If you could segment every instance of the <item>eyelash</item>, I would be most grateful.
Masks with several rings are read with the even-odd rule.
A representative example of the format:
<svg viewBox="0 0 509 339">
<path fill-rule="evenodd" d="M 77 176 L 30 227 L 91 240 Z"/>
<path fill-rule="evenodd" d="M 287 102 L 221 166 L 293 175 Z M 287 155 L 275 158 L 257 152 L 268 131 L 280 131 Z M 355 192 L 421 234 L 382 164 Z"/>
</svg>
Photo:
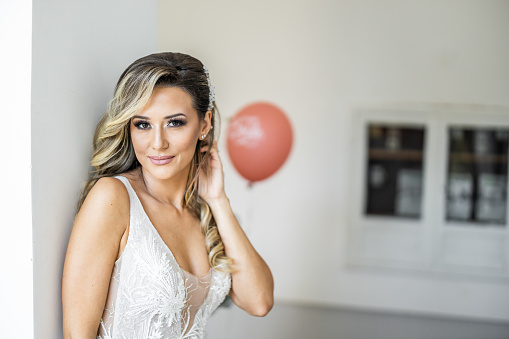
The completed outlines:
<svg viewBox="0 0 509 339">
<path fill-rule="evenodd" d="M 185 125 L 186 122 L 185 121 L 181 119 L 175 118 L 176 119 L 171 119 L 168 121 L 168 125 L 173 128 L 178 127 Z M 134 125 L 137 129 L 144 130 L 146 130 L 150 128 L 150 123 L 147 121 L 140 120 L 135 122 Z M 141 127 L 145 125 L 147 126 L 143 127 Z M 173 124 L 173 126 L 169 125 L 172 124 Z"/>
<path fill-rule="evenodd" d="M 134 125 L 137 129 L 144 130 L 148 129 L 148 127 L 142 127 L 142 125 L 149 125 L 149 123 L 145 121 L 136 121 L 134 124 Z"/>
<path fill-rule="evenodd" d="M 185 125 L 185 121 L 182 119 L 174 118 L 176 119 L 171 119 L 169 120 L 169 124 L 175 124 L 178 126 L 170 126 L 173 127 L 179 127 Z"/>
</svg>

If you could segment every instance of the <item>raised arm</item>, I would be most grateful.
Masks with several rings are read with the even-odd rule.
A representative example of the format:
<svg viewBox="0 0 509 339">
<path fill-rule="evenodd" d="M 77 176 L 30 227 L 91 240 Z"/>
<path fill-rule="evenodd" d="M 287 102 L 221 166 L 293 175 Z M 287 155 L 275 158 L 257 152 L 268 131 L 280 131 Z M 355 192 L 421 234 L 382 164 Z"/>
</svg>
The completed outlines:
<svg viewBox="0 0 509 339">
<path fill-rule="evenodd" d="M 215 141 L 211 151 L 210 163 L 212 171 L 207 175 L 201 172 L 199 194 L 209 205 L 216 221 L 221 238 L 225 247 L 225 252 L 227 256 L 233 259 L 234 267 L 232 274 L 232 287 L 230 295 L 234 303 L 249 314 L 257 316 L 265 316 L 273 306 L 273 292 L 274 284 L 271 272 L 266 263 L 256 251 L 240 226 L 231 208 L 229 200 L 224 192 L 223 175 L 222 165 L 217 150 L 217 145 Z"/>
<path fill-rule="evenodd" d="M 113 178 L 101 178 L 90 191 L 75 220 L 69 242 L 64 266 L 62 284 L 63 320 L 63 333 L 65 339 L 90 338 L 96 338 L 100 322 L 105 305 L 111 276 L 114 264 L 119 252 L 121 240 L 129 224 L 129 196 L 122 182 Z"/>
</svg>

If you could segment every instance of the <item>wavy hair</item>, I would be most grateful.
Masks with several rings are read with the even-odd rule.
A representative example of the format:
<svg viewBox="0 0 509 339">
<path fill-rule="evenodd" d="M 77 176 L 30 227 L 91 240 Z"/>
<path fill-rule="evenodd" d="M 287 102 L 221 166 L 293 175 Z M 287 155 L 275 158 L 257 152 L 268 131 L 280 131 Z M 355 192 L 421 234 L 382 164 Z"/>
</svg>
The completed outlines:
<svg viewBox="0 0 509 339">
<path fill-rule="evenodd" d="M 91 189 L 100 178 L 115 176 L 141 166 L 136 158 L 130 135 L 130 124 L 131 118 L 143 109 L 148 102 L 155 87 L 177 87 L 183 89 L 191 96 L 194 108 L 197 112 L 200 120 L 204 119 L 209 106 L 209 96 L 210 90 L 208 80 L 202 63 L 197 59 L 188 55 L 179 53 L 164 52 L 149 55 L 135 61 L 121 75 L 116 85 L 114 95 L 96 129 L 93 141 L 93 153 L 91 164 L 95 169 L 91 173 L 91 177 L 85 185 L 78 203 L 78 211 Z M 201 230 L 204 235 L 210 266 L 219 271 L 230 272 L 232 268 L 232 259 L 225 255 L 224 246 L 220 237 L 216 223 L 209 206 L 198 194 L 199 182 L 198 178 L 200 170 L 208 172 L 208 160 L 214 137 L 215 115 L 217 108 L 213 102 L 211 123 L 212 127 L 204 140 L 198 140 L 187 181 L 183 204 L 200 222 Z M 206 152 L 200 152 L 203 145 L 208 147 Z"/>
</svg>

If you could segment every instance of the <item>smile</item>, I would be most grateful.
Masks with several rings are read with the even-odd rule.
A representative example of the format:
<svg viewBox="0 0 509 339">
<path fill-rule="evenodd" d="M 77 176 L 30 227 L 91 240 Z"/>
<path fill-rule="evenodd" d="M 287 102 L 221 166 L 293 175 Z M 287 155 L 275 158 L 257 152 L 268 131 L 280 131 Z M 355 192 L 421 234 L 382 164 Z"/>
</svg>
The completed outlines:
<svg viewBox="0 0 509 339">
<path fill-rule="evenodd" d="M 149 158 L 153 164 L 158 165 L 163 165 L 167 164 L 173 160 L 174 156 L 149 156 Z"/>
</svg>

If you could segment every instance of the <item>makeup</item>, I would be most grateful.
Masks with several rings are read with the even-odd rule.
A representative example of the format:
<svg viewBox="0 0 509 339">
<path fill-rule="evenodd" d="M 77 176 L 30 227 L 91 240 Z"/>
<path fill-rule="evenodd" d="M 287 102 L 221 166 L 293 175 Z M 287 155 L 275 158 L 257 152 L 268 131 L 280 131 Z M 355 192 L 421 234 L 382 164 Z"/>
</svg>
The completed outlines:
<svg viewBox="0 0 509 339">
<path fill-rule="evenodd" d="M 149 156 L 149 158 L 153 164 L 158 165 L 165 165 L 172 161 L 174 157 L 175 156 Z"/>
</svg>

